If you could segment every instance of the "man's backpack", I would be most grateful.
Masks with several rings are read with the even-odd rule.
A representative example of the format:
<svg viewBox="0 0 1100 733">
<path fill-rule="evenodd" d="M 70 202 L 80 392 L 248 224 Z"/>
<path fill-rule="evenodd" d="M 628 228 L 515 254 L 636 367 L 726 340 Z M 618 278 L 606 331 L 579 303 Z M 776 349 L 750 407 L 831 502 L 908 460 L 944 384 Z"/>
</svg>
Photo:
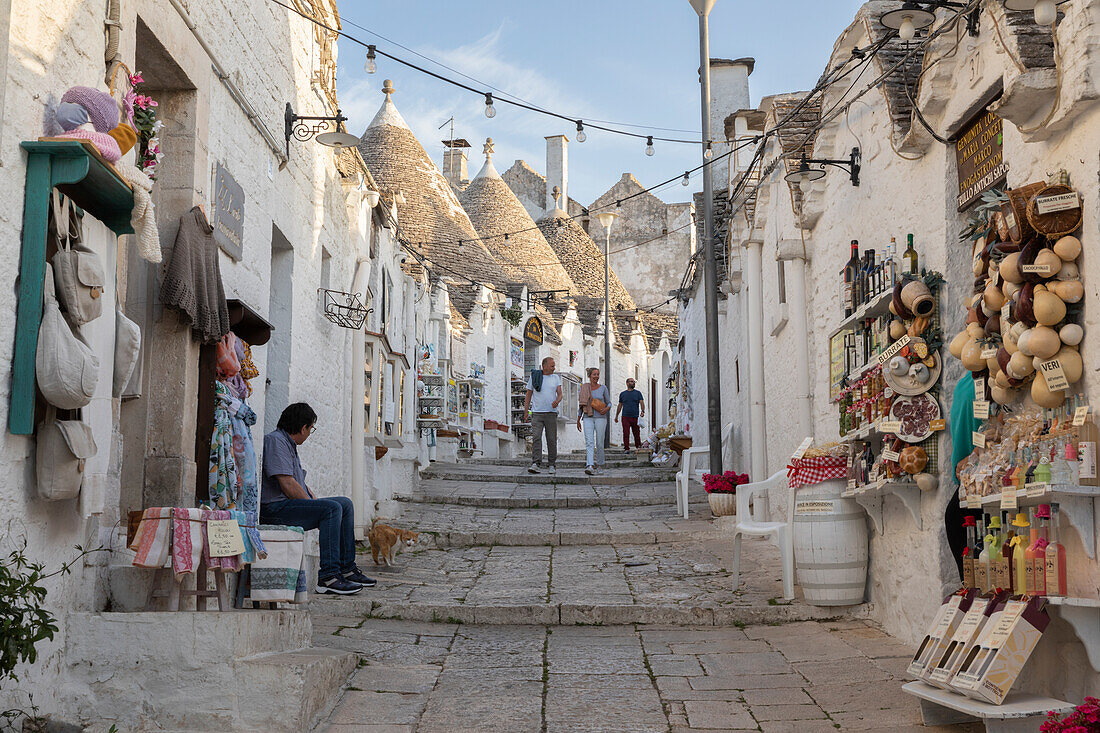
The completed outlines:
<svg viewBox="0 0 1100 733">
<path fill-rule="evenodd" d="M 543 371 L 540 369 L 533 369 L 531 372 L 531 383 L 533 391 L 541 391 L 543 380 Z"/>
</svg>

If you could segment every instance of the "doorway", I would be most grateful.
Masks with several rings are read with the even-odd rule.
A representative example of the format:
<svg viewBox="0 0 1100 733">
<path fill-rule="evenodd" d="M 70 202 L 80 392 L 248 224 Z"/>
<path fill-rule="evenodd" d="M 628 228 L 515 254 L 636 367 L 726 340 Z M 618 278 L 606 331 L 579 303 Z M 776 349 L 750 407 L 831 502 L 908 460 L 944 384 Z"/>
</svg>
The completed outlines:
<svg viewBox="0 0 1100 733">
<path fill-rule="evenodd" d="M 293 319 L 293 275 L 294 253 L 292 244 L 274 224 L 272 228 L 270 295 L 268 318 L 272 325 L 273 331 L 267 356 L 267 374 L 264 416 L 264 434 L 273 431 L 276 427 L 282 411 L 290 402 L 289 386 Z"/>
</svg>

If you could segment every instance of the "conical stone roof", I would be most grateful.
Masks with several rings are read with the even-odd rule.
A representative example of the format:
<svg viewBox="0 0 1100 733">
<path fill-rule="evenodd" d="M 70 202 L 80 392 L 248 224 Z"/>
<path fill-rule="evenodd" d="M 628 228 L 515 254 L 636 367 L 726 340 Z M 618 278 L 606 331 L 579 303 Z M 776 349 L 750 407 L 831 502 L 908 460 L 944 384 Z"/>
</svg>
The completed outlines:
<svg viewBox="0 0 1100 733">
<path fill-rule="evenodd" d="M 486 162 L 475 178 L 458 197 L 478 233 L 485 238 L 483 242 L 510 279 L 527 285 L 530 291 L 569 290 L 572 294 L 576 289 L 575 284 L 523 205 L 497 172 L 492 161 L 493 144 L 490 137 L 485 145 Z"/>
<path fill-rule="evenodd" d="M 603 251 L 579 225 L 559 208 L 549 213 L 537 222 L 540 230 L 575 285 L 577 293 L 586 303 L 599 298 L 601 308 L 604 291 L 604 272 Z M 612 268 L 608 285 L 611 310 L 634 310 L 637 305 Z"/>
<path fill-rule="evenodd" d="M 381 191 L 388 196 L 402 191 L 406 203 L 397 207 L 401 238 L 413 246 L 423 242 L 423 252 L 431 263 L 483 284 L 498 285 L 510 280 L 484 245 L 447 181 L 435 165 L 393 104 L 391 97 L 394 89 L 387 79 L 383 89 L 386 99 L 373 120 L 361 137 L 357 147 Z"/>
</svg>

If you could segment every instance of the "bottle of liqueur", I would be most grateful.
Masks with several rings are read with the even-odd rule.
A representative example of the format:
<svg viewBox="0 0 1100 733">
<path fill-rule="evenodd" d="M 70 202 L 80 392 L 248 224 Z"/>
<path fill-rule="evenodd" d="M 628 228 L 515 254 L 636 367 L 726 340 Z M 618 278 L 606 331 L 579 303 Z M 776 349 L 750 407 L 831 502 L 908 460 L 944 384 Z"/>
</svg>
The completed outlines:
<svg viewBox="0 0 1100 733">
<path fill-rule="evenodd" d="M 964 517 L 963 526 L 966 532 L 966 544 L 963 550 L 963 587 L 968 589 L 975 587 L 975 561 L 976 557 L 973 553 L 976 536 L 976 520 L 971 514 Z"/>
<path fill-rule="evenodd" d="M 1011 533 L 1007 514 L 1002 512 L 998 520 L 1001 527 L 997 534 L 997 539 L 994 547 L 992 589 L 1000 589 L 1011 590 L 1011 584 L 1010 563 L 1009 554 L 1006 550 L 1010 550 Z"/>
<path fill-rule="evenodd" d="M 862 302 L 865 303 L 871 300 L 874 294 L 874 271 L 875 250 L 869 248 L 864 255 L 862 269 Z"/>
<path fill-rule="evenodd" d="M 886 256 L 884 262 L 885 288 L 891 290 L 896 282 L 897 268 L 896 258 L 897 252 L 896 237 L 891 237 L 890 242 L 887 246 L 886 251 Z"/>
<path fill-rule="evenodd" d="M 1006 530 L 1002 547 L 1002 560 L 1006 576 L 1001 588 L 1009 591 L 1015 593 L 1015 576 L 1013 569 L 1012 559 L 1016 543 L 1015 521 L 1007 523 Z M 1005 520 L 1008 520 L 1009 513 L 1006 513 Z"/>
<path fill-rule="evenodd" d="M 1037 507 L 1035 511 L 1036 522 L 1038 526 L 1038 537 L 1033 554 L 1033 562 L 1034 566 L 1033 575 L 1034 591 L 1035 595 L 1048 595 L 1046 572 L 1046 557 L 1049 540 L 1048 528 L 1051 514 L 1050 505 L 1042 504 Z"/>
<path fill-rule="evenodd" d="M 1028 509 L 1030 523 L 1028 543 L 1024 551 L 1025 575 L 1024 591 L 1026 595 L 1033 596 L 1039 593 L 1036 586 L 1035 567 L 1035 556 L 1040 537 L 1039 530 L 1039 519 L 1034 510 Z"/>
<path fill-rule="evenodd" d="M 856 281 L 858 276 L 860 261 L 858 249 L 858 241 L 853 239 L 851 242 L 851 255 L 843 270 L 843 302 L 846 317 L 851 315 L 858 307 L 856 297 Z"/>
<path fill-rule="evenodd" d="M 1050 596 L 1067 596 L 1067 570 L 1065 548 L 1057 540 L 1057 528 L 1058 504 L 1052 504 L 1050 522 L 1050 542 L 1045 549 L 1045 568 L 1046 594 Z"/>
<path fill-rule="evenodd" d="M 1097 465 L 1097 450 L 1100 433 L 1090 415 L 1081 426 L 1077 427 L 1078 438 L 1077 447 L 1078 476 L 1079 484 L 1087 486 L 1095 486 L 1100 485 L 1100 476 Z"/>
<path fill-rule="evenodd" d="M 1027 564 L 1025 560 L 1025 552 L 1028 545 L 1028 540 L 1024 533 L 1030 526 L 1027 513 L 1018 512 L 1012 524 L 1017 528 L 1017 533 L 1013 541 L 1012 567 L 1013 579 L 1013 589 L 1016 594 L 1026 594 L 1028 585 L 1027 576 Z"/>
<path fill-rule="evenodd" d="M 907 235 L 907 247 L 902 256 L 902 262 L 905 273 L 915 276 L 919 273 L 918 264 L 918 254 L 914 247 L 914 237 L 911 233 Z"/>
<path fill-rule="evenodd" d="M 990 573 L 990 555 L 987 550 L 991 545 L 992 538 L 987 536 L 979 525 L 978 535 L 975 549 L 977 551 L 975 563 L 975 588 L 984 593 L 988 589 Z"/>
</svg>

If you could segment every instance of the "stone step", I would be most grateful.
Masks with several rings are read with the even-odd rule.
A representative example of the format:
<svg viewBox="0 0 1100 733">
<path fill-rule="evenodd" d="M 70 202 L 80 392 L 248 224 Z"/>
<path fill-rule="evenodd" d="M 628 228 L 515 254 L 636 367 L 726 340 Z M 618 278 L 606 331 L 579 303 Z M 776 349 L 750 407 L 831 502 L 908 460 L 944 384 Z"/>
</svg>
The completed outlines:
<svg viewBox="0 0 1100 733">
<path fill-rule="evenodd" d="M 521 469 L 510 471 L 489 471 L 484 469 L 491 468 L 507 469 L 512 467 L 501 466 L 483 467 L 473 470 L 464 466 L 434 464 L 422 473 L 422 477 L 443 480 L 473 482 L 508 482 L 520 484 L 563 485 L 621 486 L 644 482 L 673 482 L 676 473 L 660 469 L 621 469 L 622 473 L 615 471 L 606 471 L 594 476 L 588 476 L 582 470 L 570 469 L 560 469 L 554 474 L 549 474 L 544 468 L 539 474 L 531 474 Z"/>
<path fill-rule="evenodd" d="M 675 499 L 669 491 L 668 496 L 616 497 L 582 496 L 483 496 L 474 494 L 456 495 L 436 495 L 418 494 L 406 497 L 396 497 L 398 501 L 408 503 L 421 503 L 488 508 L 577 508 L 661 506 L 675 504 Z"/>
<path fill-rule="evenodd" d="M 530 465 L 531 461 L 530 457 L 519 458 L 477 459 L 460 464 L 472 467 L 480 465 L 509 466 L 525 468 Z M 630 460 L 607 460 L 602 468 L 602 470 L 645 467 L 650 465 L 648 461 Z M 560 456 L 556 464 L 558 469 L 584 469 L 588 463 L 582 453 L 581 457 L 575 458 L 567 458 Z"/>
<path fill-rule="evenodd" d="M 587 546 L 631 544 L 635 545 L 650 545 L 713 538 L 718 536 L 716 532 L 708 530 L 628 531 L 571 531 L 559 532 L 519 531 L 515 532 L 501 531 L 444 531 L 420 530 L 420 546 L 428 548 L 459 548 L 476 547 Z"/>
<path fill-rule="evenodd" d="M 239 714 L 241 719 L 247 722 L 248 730 L 295 732 L 313 730 L 315 724 L 330 711 L 337 701 L 345 684 L 359 662 L 359 655 L 331 648 L 309 648 L 300 650 L 259 656 L 244 660 L 236 666 L 241 690 L 248 690 L 239 697 Z"/>
</svg>

